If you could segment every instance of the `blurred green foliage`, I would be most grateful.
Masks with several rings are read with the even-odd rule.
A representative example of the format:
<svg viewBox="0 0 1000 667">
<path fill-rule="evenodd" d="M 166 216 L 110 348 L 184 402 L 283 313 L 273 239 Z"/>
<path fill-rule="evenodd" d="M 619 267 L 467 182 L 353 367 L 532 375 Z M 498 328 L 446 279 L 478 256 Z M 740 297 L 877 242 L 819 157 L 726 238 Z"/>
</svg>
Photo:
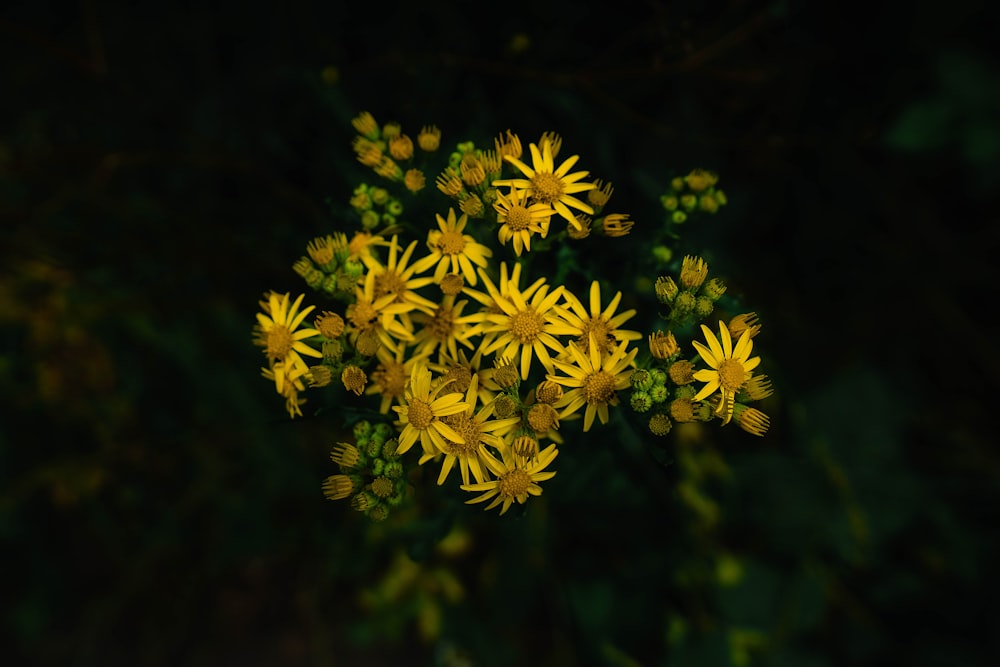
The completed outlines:
<svg viewBox="0 0 1000 667">
<path fill-rule="evenodd" d="M 637 3 L 589 14 L 570 2 L 537 8 L 530 19 L 498 10 L 485 26 L 472 14 L 410 4 L 378 18 L 365 6 L 256 11 L 230 3 L 152 9 L 84 2 L 67 8 L 23 2 L 0 11 L 5 66 L 0 129 L 0 549 L 4 559 L 2 625 L 8 664 L 555 665 L 988 665 L 999 653 L 995 596 L 1000 459 L 988 429 L 1000 372 L 984 313 L 995 296 L 997 136 L 997 62 L 988 51 L 994 16 L 970 2 L 889 5 L 863 29 L 837 8 L 808 3 Z M 375 526 L 319 493 L 330 444 L 347 432 L 347 414 L 329 410 L 291 424 L 258 369 L 262 361 L 248 334 L 261 290 L 300 288 L 289 267 L 308 239 L 343 225 L 347 197 L 362 171 L 350 155 L 350 118 L 362 109 L 414 126 L 436 122 L 450 138 L 558 130 L 638 221 L 630 243 L 593 259 L 649 280 L 660 270 L 641 229 L 663 220 L 657 198 L 670 178 L 700 165 L 722 174 L 730 204 L 708 223 L 684 229 L 685 251 L 713 250 L 707 260 L 766 324 L 758 343 L 778 390 L 768 407 L 773 430 L 761 441 L 737 430 L 676 429 L 659 459 L 648 450 L 642 422 L 622 416 L 608 427 L 608 445 L 562 461 L 541 502 L 498 518 L 447 494 L 437 506 Z"/>
</svg>

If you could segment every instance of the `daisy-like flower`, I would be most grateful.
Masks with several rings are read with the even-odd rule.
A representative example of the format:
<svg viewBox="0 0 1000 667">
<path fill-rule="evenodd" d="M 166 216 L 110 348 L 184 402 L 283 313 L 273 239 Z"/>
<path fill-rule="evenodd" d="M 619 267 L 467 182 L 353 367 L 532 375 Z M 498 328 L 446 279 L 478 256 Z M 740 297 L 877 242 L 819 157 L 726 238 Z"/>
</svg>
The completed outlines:
<svg viewBox="0 0 1000 667">
<path fill-rule="evenodd" d="M 430 251 L 428 255 L 414 263 L 413 267 L 416 273 L 422 273 L 436 264 L 433 279 L 438 284 L 447 273 L 460 273 L 470 285 L 476 285 L 477 277 L 473 264 L 480 267 L 485 267 L 493 251 L 486 246 L 475 241 L 474 237 L 463 233 L 468 220 L 468 215 L 464 214 L 457 218 L 454 208 L 449 208 L 447 220 L 438 213 L 436 216 L 439 229 L 428 231 L 427 245 Z"/>
<path fill-rule="evenodd" d="M 356 345 L 359 338 L 363 336 L 376 336 L 378 341 L 391 350 L 395 350 L 399 341 L 408 342 L 413 340 L 412 328 L 407 328 L 405 324 L 396 319 L 395 315 L 408 313 L 414 307 L 407 303 L 397 303 L 395 294 L 376 295 L 376 275 L 370 271 L 365 277 L 363 284 L 355 288 L 355 302 L 347 307 L 345 315 L 350 342 Z"/>
<path fill-rule="evenodd" d="M 573 228 L 580 229 L 581 227 L 570 207 L 591 215 L 595 212 L 590 205 L 571 195 L 595 189 L 594 182 L 579 182 L 590 173 L 583 171 L 568 173 L 580 157 L 576 155 L 567 158 L 558 168 L 554 167 L 552 142 L 548 137 L 543 137 L 540 148 L 533 143 L 529 145 L 533 163 L 530 167 L 519 159 L 505 155 L 506 160 L 515 166 L 526 177 L 493 181 L 494 186 L 504 185 L 527 191 L 533 201 L 552 206 L 559 215 L 566 219 Z"/>
<path fill-rule="evenodd" d="M 458 344 L 472 350 L 473 344 L 469 342 L 470 324 L 475 319 L 475 315 L 462 316 L 462 311 L 469 301 L 463 300 L 456 302 L 455 295 L 444 295 L 432 314 L 417 313 L 412 317 L 418 325 L 422 325 L 415 333 L 415 353 L 429 357 L 437 350 L 440 355 L 449 354 L 454 359 L 457 355 Z"/>
<path fill-rule="evenodd" d="M 719 339 L 706 325 L 700 325 L 708 346 L 693 340 L 693 344 L 703 361 L 711 368 L 698 370 L 694 374 L 694 380 L 706 383 L 693 398 L 696 402 L 705 399 L 718 391 L 721 395 L 714 413 L 722 418 L 723 425 L 728 423 L 733 415 L 735 394 L 743 388 L 752 375 L 752 371 L 760 364 L 760 357 L 750 357 L 753 345 L 750 329 L 745 330 L 739 338 L 734 348 L 729 330 L 725 323 L 719 321 Z"/>
<path fill-rule="evenodd" d="M 527 204 L 528 192 L 524 190 L 518 190 L 512 187 L 507 197 L 497 189 L 494 207 L 497 213 L 497 220 L 500 225 L 498 232 L 498 239 L 505 246 L 511 239 L 515 255 L 520 256 L 523 250 L 530 251 L 530 242 L 533 234 L 539 234 L 542 238 L 547 235 L 551 217 L 556 211 L 548 204 L 539 202 Z"/>
<path fill-rule="evenodd" d="M 285 398 L 287 410 L 291 418 L 302 416 L 301 405 L 305 403 L 307 399 L 299 397 L 299 393 L 305 391 L 305 385 L 303 381 L 308 372 L 306 367 L 295 364 L 288 366 L 282 362 L 272 362 L 270 368 L 261 368 L 263 377 L 276 382 L 276 377 L 283 376 L 282 388 L 277 392 Z"/>
<path fill-rule="evenodd" d="M 500 312 L 496 313 L 485 311 L 478 314 L 481 331 L 488 335 L 495 335 L 489 344 L 481 347 L 485 355 L 500 349 L 499 356 L 513 360 L 520 359 L 521 379 L 527 380 L 533 356 L 537 356 L 548 373 L 553 371 L 550 350 L 560 355 L 565 348 L 554 336 L 571 334 L 572 330 L 559 319 L 554 307 L 563 293 L 561 285 L 550 292 L 542 277 L 522 292 L 514 283 L 508 282 L 506 293 L 501 293 L 485 273 L 481 271 L 481 277 Z"/>
<path fill-rule="evenodd" d="M 577 339 L 577 344 L 585 354 L 589 351 L 589 342 L 592 334 L 602 355 L 608 354 L 617 343 L 642 339 L 642 334 L 637 331 L 618 328 L 635 315 L 637 310 L 631 309 L 615 314 L 623 294 L 619 291 L 605 308 L 601 308 L 601 293 L 599 281 L 594 280 L 590 286 L 588 311 L 574 294 L 567 290 L 563 293 L 566 307 L 556 306 L 555 310 L 566 323 L 573 329 Z"/>
<path fill-rule="evenodd" d="M 543 492 L 539 484 L 555 476 L 555 471 L 544 471 L 559 453 L 555 444 L 551 444 L 532 459 L 527 460 L 514 454 L 511 447 L 505 443 L 500 449 L 502 461 L 487 452 L 483 460 L 487 468 L 497 478 L 490 481 L 473 484 L 463 484 L 461 488 L 466 491 L 483 493 L 465 503 L 471 504 L 493 500 L 485 509 L 489 510 L 502 504 L 500 515 L 504 514 L 515 501 L 523 505 L 530 495 L 539 496 Z"/>
<path fill-rule="evenodd" d="M 267 301 L 260 301 L 262 312 L 256 315 L 257 323 L 254 327 L 254 344 L 262 347 L 265 355 L 270 362 L 277 392 L 282 394 L 288 369 L 297 368 L 304 374 L 309 368 L 300 355 L 321 358 L 323 353 L 306 344 L 306 340 L 320 334 L 317 329 L 310 327 L 299 329 L 300 325 L 315 307 L 311 305 L 299 310 L 305 294 L 300 295 L 291 303 L 289 293 L 281 294 L 272 291 L 268 295 Z"/>
<path fill-rule="evenodd" d="M 423 356 L 407 354 L 405 346 L 401 345 L 394 351 L 381 346 L 376 353 L 378 363 L 375 369 L 371 374 L 370 380 L 365 389 L 365 395 L 381 395 L 381 401 L 379 410 L 381 414 L 388 414 L 390 406 L 394 403 L 403 404 L 408 380 L 415 365 L 426 361 Z"/>
<path fill-rule="evenodd" d="M 393 306 L 405 307 L 384 316 L 382 320 L 393 319 L 398 315 L 405 329 L 411 332 L 413 328 L 409 318 L 409 313 L 414 310 L 420 310 L 429 314 L 433 312 L 435 303 L 418 294 L 416 290 L 432 282 L 432 277 L 417 278 L 413 277 L 418 271 L 417 265 L 409 263 L 418 242 L 414 239 L 400 256 L 399 253 L 398 235 L 393 235 L 389 247 L 388 259 L 384 266 L 372 257 L 362 259 L 368 268 L 368 275 L 373 275 L 375 282 L 374 287 L 376 298 L 391 294 Z M 382 325 L 388 327 L 388 323 L 384 320 Z"/>
<path fill-rule="evenodd" d="M 456 356 L 440 354 L 438 363 L 428 362 L 428 367 L 439 377 L 441 382 L 453 382 L 452 390 L 465 393 L 474 376 L 477 380 L 478 400 L 484 405 L 491 402 L 501 390 L 500 385 L 494 380 L 495 368 L 488 364 L 484 368 L 482 362 L 482 351 L 478 348 L 471 358 L 466 355 L 465 350 L 459 349 Z"/>
<path fill-rule="evenodd" d="M 461 393 L 451 391 L 445 383 L 432 386 L 430 370 L 423 364 L 415 364 L 412 369 L 408 386 L 405 392 L 405 405 L 392 407 L 399 416 L 398 424 L 402 427 L 398 440 L 398 453 L 403 454 L 410 449 L 415 442 L 419 440 L 425 456 L 434 456 L 446 449 L 446 438 L 454 443 L 463 444 L 465 438 L 440 418 L 466 411 L 469 407 Z"/>
<path fill-rule="evenodd" d="M 459 465 L 463 484 L 467 486 L 470 482 L 470 472 L 478 484 L 489 480 L 483 470 L 484 457 L 488 455 L 486 445 L 499 450 L 504 444 L 500 434 L 504 433 L 520 422 L 520 415 L 503 419 L 491 419 L 493 403 L 483 405 L 477 412 L 476 407 L 478 400 L 478 379 L 473 375 L 465 394 L 466 410 L 451 415 L 442 417 L 441 420 L 451 426 L 454 431 L 462 436 L 463 440 L 458 442 L 445 437 L 444 446 L 440 448 L 444 456 L 437 483 L 442 485 L 457 461 Z M 421 465 L 435 456 L 434 454 L 425 454 L 420 461 Z"/>
<path fill-rule="evenodd" d="M 592 333 L 588 353 L 584 353 L 575 343 L 570 342 L 567 347 L 569 357 L 574 363 L 557 360 L 553 364 L 568 376 L 549 375 L 548 379 L 570 388 L 554 406 L 562 408 L 561 416 L 573 414 L 586 404 L 583 431 L 589 431 L 596 415 L 603 424 L 608 422 L 609 414 L 608 407 L 619 404 L 617 392 L 629 386 L 633 362 L 638 349 L 627 350 L 627 342 L 618 343 L 610 354 L 602 355 Z"/>
</svg>

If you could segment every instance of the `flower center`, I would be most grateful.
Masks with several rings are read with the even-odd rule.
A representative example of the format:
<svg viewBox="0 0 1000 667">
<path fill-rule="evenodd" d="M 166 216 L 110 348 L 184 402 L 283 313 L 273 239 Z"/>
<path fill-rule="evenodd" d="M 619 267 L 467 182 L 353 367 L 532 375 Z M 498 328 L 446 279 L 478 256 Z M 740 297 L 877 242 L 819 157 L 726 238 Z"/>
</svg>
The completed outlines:
<svg viewBox="0 0 1000 667">
<path fill-rule="evenodd" d="M 585 378 L 583 386 L 583 394 L 586 401 L 590 404 L 597 404 L 608 403 L 615 395 L 615 380 L 613 376 L 602 370 L 590 374 Z"/>
<path fill-rule="evenodd" d="M 370 302 L 364 301 L 359 301 L 349 306 L 346 313 L 348 318 L 356 330 L 361 331 L 365 331 L 371 328 L 377 319 L 378 314 L 374 307 Z"/>
<path fill-rule="evenodd" d="M 409 423 L 415 428 L 419 430 L 424 430 L 428 428 L 433 420 L 434 416 L 429 404 L 419 399 L 415 399 L 409 402 L 407 415 Z"/>
<path fill-rule="evenodd" d="M 438 241 L 438 247 L 443 254 L 454 255 L 462 253 L 466 242 L 463 235 L 459 232 L 450 230 L 442 233 Z"/>
<path fill-rule="evenodd" d="M 463 437 L 465 443 L 457 443 L 446 439 L 449 450 L 454 456 L 465 457 L 474 455 L 481 443 L 481 432 L 478 424 L 475 419 L 463 413 L 458 413 L 441 419 Z"/>
<path fill-rule="evenodd" d="M 719 365 L 718 372 L 720 384 L 724 389 L 734 392 L 738 390 L 745 382 L 746 373 L 742 363 L 733 359 L 725 359 Z"/>
<path fill-rule="evenodd" d="M 283 360 L 287 354 L 291 351 L 294 341 L 291 333 L 285 325 L 273 325 L 267 334 L 266 343 L 266 351 L 269 358 L 275 360 Z"/>
<path fill-rule="evenodd" d="M 506 225 L 513 231 L 520 231 L 529 227 L 531 220 L 531 215 L 527 208 L 520 204 L 513 204 L 507 213 L 506 218 Z"/>
<path fill-rule="evenodd" d="M 380 394 L 394 398 L 404 395 L 407 376 L 406 368 L 401 364 L 391 362 L 387 364 L 381 364 L 372 374 L 372 378 L 380 387 Z"/>
<path fill-rule="evenodd" d="M 531 476 L 519 467 L 504 474 L 500 479 L 498 485 L 500 496 L 507 498 L 515 498 L 526 495 L 531 484 Z"/>
<path fill-rule="evenodd" d="M 406 290 L 406 283 L 396 271 L 392 270 L 386 270 L 376 276 L 374 290 L 377 298 L 389 294 L 395 296 L 395 303 L 402 300 L 402 295 Z"/>
<path fill-rule="evenodd" d="M 591 317 L 584 321 L 582 333 L 576 342 L 582 349 L 585 354 L 589 351 L 589 334 L 593 334 L 598 347 L 602 354 L 607 353 L 610 349 L 614 339 L 607 321 L 600 317 L 595 318 Z"/>
<path fill-rule="evenodd" d="M 454 366 L 442 378 L 443 382 L 449 383 L 449 390 L 465 394 L 468 389 L 472 379 L 472 373 L 470 369 L 463 366 Z"/>
<path fill-rule="evenodd" d="M 528 344 L 534 342 L 538 335 L 543 331 L 544 321 L 534 310 L 529 307 L 529 309 L 520 311 L 514 315 L 509 317 L 508 328 L 510 333 L 516 340 L 522 344 Z"/>
<path fill-rule="evenodd" d="M 454 334 L 454 313 L 452 309 L 442 305 L 437 308 L 434 315 L 426 324 L 427 329 L 434 338 L 442 342 L 446 341 Z"/>
<path fill-rule="evenodd" d="M 535 199 L 546 204 L 550 204 L 560 199 L 563 194 L 563 188 L 561 180 L 552 173 L 537 173 L 531 180 Z"/>
</svg>

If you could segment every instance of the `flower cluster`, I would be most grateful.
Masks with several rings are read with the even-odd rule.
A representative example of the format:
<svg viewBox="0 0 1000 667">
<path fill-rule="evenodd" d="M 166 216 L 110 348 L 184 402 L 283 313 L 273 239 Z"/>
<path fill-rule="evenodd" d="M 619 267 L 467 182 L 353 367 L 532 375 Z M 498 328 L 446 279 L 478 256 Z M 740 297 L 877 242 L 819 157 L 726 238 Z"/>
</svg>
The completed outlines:
<svg viewBox="0 0 1000 667">
<path fill-rule="evenodd" d="M 415 461 L 415 472 L 433 464 L 438 486 L 457 476 L 469 502 L 504 511 L 542 493 L 541 483 L 552 478 L 567 423 L 578 437 L 612 420 L 624 394 L 636 413 L 651 412 L 650 429 L 666 434 L 671 420 L 722 418 L 762 435 L 768 418 L 746 404 L 771 392 L 765 378 L 752 374 L 760 359 L 749 356 L 758 326 L 744 315 L 742 331 L 733 322 L 693 350 L 709 368 L 694 370 L 695 355 L 685 361 L 673 333 L 655 332 L 649 339 L 649 356 L 637 345 L 647 334 L 629 325 L 640 319 L 636 308 L 623 306 L 623 292 L 601 276 L 579 285 L 559 284 L 547 275 L 530 275 L 529 255 L 604 238 L 617 240 L 632 233 L 635 224 L 627 214 L 605 212 L 615 188 L 576 166 L 580 156 L 561 157 L 563 138 L 549 131 L 525 145 L 510 129 L 482 148 L 467 140 L 446 151 L 438 128 L 426 125 L 412 140 L 398 123 L 380 124 L 367 112 L 353 120 L 356 159 L 381 180 L 377 186 L 362 182 L 351 193 L 350 208 L 357 217 L 355 230 L 340 228 L 310 241 L 293 269 L 322 304 L 303 306 L 304 295 L 267 293 L 253 336 L 268 362 L 262 373 L 284 399 L 290 417 L 301 416 L 306 392 L 334 392 L 333 401 L 370 401 L 375 427 L 367 420 L 354 425 L 355 444 L 338 443 L 332 455 L 341 472 L 328 478 L 323 488 L 329 498 L 347 498 L 374 520 L 386 518 L 389 507 L 401 502 L 406 484 L 405 461 Z M 656 298 L 671 310 L 664 317 L 672 331 L 711 316 L 726 288 L 699 257 L 685 256 L 678 280 L 662 277 L 655 285 Z M 672 184 L 670 197 L 685 188 L 676 205 L 691 212 L 714 213 L 724 200 L 715 175 L 698 170 Z M 437 187 L 424 189 L 432 176 Z"/>
</svg>

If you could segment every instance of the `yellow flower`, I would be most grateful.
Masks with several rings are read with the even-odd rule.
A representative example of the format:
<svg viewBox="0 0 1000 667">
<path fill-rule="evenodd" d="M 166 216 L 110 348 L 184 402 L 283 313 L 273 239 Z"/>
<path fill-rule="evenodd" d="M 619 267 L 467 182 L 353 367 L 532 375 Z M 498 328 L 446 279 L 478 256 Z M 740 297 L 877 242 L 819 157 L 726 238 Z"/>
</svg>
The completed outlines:
<svg viewBox="0 0 1000 667">
<path fill-rule="evenodd" d="M 607 306 L 602 311 L 600 285 L 596 279 L 591 284 L 589 296 L 589 313 L 584 307 L 580 300 L 572 293 L 567 290 L 563 292 L 565 307 L 556 305 L 555 310 L 566 323 L 577 338 L 577 343 L 584 353 L 588 353 L 590 336 L 594 338 L 602 355 L 610 352 L 611 348 L 619 342 L 642 339 L 642 335 L 639 331 L 618 329 L 636 314 L 635 308 L 615 314 L 623 294 L 619 291 Z"/>
<path fill-rule="evenodd" d="M 292 304 L 288 293 L 280 295 L 271 291 L 266 302 L 260 302 L 263 312 L 256 315 L 257 323 L 254 327 L 254 343 L 262 348 L 269 361 L 276 362 L 271 366 L 277 392 L 283 393 L 286 369 L 301 369 L 303 375 L 309 368 L 300 355 L 321 358 L 323 353 L 307 344 L 305 340 L 321 334 L 318 330 L 311 327 L 301 329 L 297 328 L 315 307 L 311 305 L 299 311 L 304 295 L 300 294 Z"/>
<path fill-rule="evenodd" d="M 488 292 L 483 292 L 465 286 L 461 291 L 467 295 L 475 299 L 483 306 L 478 316 L 480 323 L 468 334 L 472 336 L 482 334 L 483 325 L 481 321 L 484 313 L 498 314 L 504 312 Z M 507 262 L 501 262 L 499 268 L 498 290 L 500 294 L 507 294 L 511 286 L 518 287 L 521 275 L 521 264 L 515 264 L 508 274 Z M 490 333 L 483 336 L 480 342 L 478 354 L 495 339 L 497 334 Z"/>
<path fill-rule="evenodd" d="M 468 406 L 461 393 L 449 391 L 438 397 L 449 385 L 443 383 L 432 388 L 431 371 L 423 364 L 415 364 L 412 368 L 407 389 L 405 391 L 405 405 L 392 407 L 399 416 L 398 424 L 402 427 L 398 440 L 397 453 L 404 454 L 419 439 L 425 456 L 434 456 L 446 448 L 445 438 L 459 444 L 464 444 L 464 437 L 440 418 L 467 410 Z"/>
<path fill-rule="evenodd" d="M 693 345 L 705 363 L 709 365 L 711 369 L 703 369 L 694 373 L 694 380 L 706 383 L 692 399 L 696 401 L 705 399 L 717 391 L 721 394 L 715 413 L 722 417 L 723 424 L 728 423 L 733 415 L 735 394 L 744 386 L 751 376 L 751 371 L 759 365 L 760 357 L 749 358 L 753 345 L 749 329 L 745 330 L 738 340 L 734 349 L 729 329 L 721 320 L 719 324 L 721 342 L 706 325 L 700 325 L 708 346 L 694 340 Z"/>
<path fill-rule="evenodd" d="M 376 336 L 378 341 L 391 350 L 395 350 L 399 341 L 409 342 L 413 340 L 412 329 L 395 319 L 394 315 L 407 313 L 412 309 L 412 305 L 407 303 L 396 303 L 396 294 L 376 295 L 376 274 L 370 271 L 365 277 L 363 285 L 355 288 L 355 302 L 349 305 L 345 311 L 350 342 L 356 346 L 360 338 L 368 336 Z"/>
<path fill-rule="evenodd" d="M 527 204 L 528 192 L 511 188 L 510 194 L 506 197 L 497 189 L 494 207 L 497 213 L 497 221 L 501 225 L 498 231 L 498 240 L 505 245 L 511 239 L 516 256 L 520 256 L 523 250 L 530 251 L 531 236 L 536 233 L 543 237 L 547 235 L 550 218 L 556 211 L 546 203 Z"/>
<path fill-rule="evenodd" d="M 462 316 L 462 311 L 469 301 L 463 300 L 455 304 L 455 295 L 445 295 L 432 314 L 416 313 L 413 319 L 422 326 L 415 335 L 415 353 L 429 356 L 437 350 L 440 356 L 449 353 L 453 359 L 457 356 L 457 344 L 472 350 L 473 346 L 468 340 L 471 329 L 468 325 L 475 319 L 475 315 Z"/>
<path fill-rule="evenodd" d="M 519 159 L 505 155 L 505 159 L 518 168 L 526 178 L 519 178 L 493 181 L 494 186 L 504 185 L 526 190 L 535 202 L 550 205 L 577 230 L 581 227 L 574 214 L 570 211 L 571 207 L 589 214 L 595 213 L 590 205 L 571 195 L 595 189 L 594 183 L 590 182 L 584 183 L 578 182 L 589 174 L 586 170 L 567 174 L 580 157 L 575 155 L 565 160 L 558 168 L 554 167 L 552 142 L 544 136 L 540 148 L 533 143 L 528 146 L 532 156 L 532 166 L 530 167 Z"/>
<path fill-rule="evenodd" d="M 476 241 L 472 236 L 463 233 L 468 221 L 468 215 L 464 214 L 457 219 L 454 208 L 449 208 L 447 220 L 439 214 L 436 215 L 439 230 L 432 230 L 428 232 L 427 244 L 430 254 L 414 263 L 413 268 L 418 273 L 422 273 L 432 266 L 437 265 L 433 275 L 434 282 L 440 282 L 447 273 L 460 273 L 470 285 L 477 285 L 477 278 L 473 264 L 480 267 L 487 267 L 488 258 L 492 257 L 492 250 Z"/>
<path fill-rule="evenodd" d="M 432 125 L 423 127 L 418 135 L 417 143 L 424 152 L 432 152 L 438 149 L 440 144 L 441 132 L 435 125 Z"/>
<path fill-rule="evenodd" d="M 437 482 L 438 486 L 444 483 L 455 463 L 459 463 L 463 485 L 469 485 L 470 472 L 477 482 L 481 483 L 489 480 L 483 469 L 487 445 L 497 449 L 501 448 L 504 443 L 498 432 L 504 432 L 520 422 L 520 415 L 504 419 L 490 419 L 493 407 L 492 403 L 486 404 L 476 412 L 476 406 L 478 399 L 478 378 L 473 375 L 465 394 L 466 410 L 440 418 L 462 436 L 463 442 L 457 442 L 446 437 L 441 452 L 445 455 Z M 432 458 L 434 454 L 425 454 L 420 461 L 421 465 Z"/>
<path fill-rule="evenodd" d="M 366 395 L 381 395 L 380 414 L 388 414 L 391 403 L 403 404 L 408 379 L 414 366 L 420 363 L 425 363 L 425 358 L 417 355 L 407 355 L 405 347 L 401 345 L 394 351 L 381 346 L 376 353 L 376 357 L 379 363 L 371 374 L 370 381 L 365 390 Z"/>
<path fill-rule="evenodd" d="M 560 416 L 573 414 L 586 404 L 583 430 L 588 432 L 596 415 L 602 423 L 607 423 L 609 416 L 608 406 L 620 403 L 616 392 L 630 386 L 631 366 L 638 349 L 627 350 L 627 342 L 620 342 L 610 354 L 602 355 L 591 333 L 590 352 L 586 354 L 572 341 L 566 346 L 573 363 L 558 360 L 554 361 L 555 367 L 567 374 L 566 378 L 549 374 L 548 379 L 570 388 L 555 405 L 563 409 Z"/>
<path fill-rule="evenodd" d="M 483 460 L 488 470 L 496 475 L 497 479 L 475 484 L 463 484 L 461 489 L 472 492 L 484 492 L 465 503 L 470 504 L 493 500 L 485 509 L 490 510 L 502 503 L 501 515 L 506 512 L 514 501 L 522 504 L 526 502 L 529 495 L 538 496 L 543 492 L 538 482 L 545 481 L 555 476 L 555 471 L 545 471 L 546 467 L 556 458 L 558 451 L 555 444 L 550 445 L 531 460 L 526 460 L 515 455 L 509 445 L 505 445 L 500 448 L 502 461 L 487 453 Z"/>
<path fill-rule="evenodd" d="M 302 416 L 301 407 L 307 400 L 299 397 L 299 393 L 306 390 L 302 379 L 309 373 L 305 366 L 293 365 L 287 367 L 281 362 L 272 362 L 270 368 L 262 368 L 262 376 L 269 380 L 276 381 L 277 377 L 283 377 L 282 387 L 278 392 L 286 399 L 286 408 L 291 418 Z"/>
<path fill-rule="evenodd" d="M 383 326 L 389 329 L 389 321 L 399 315 L 402 325 L 408 332 L 412 332 L 413 327 L 408 314 L 415 309 L 429 314 L 433 313 L 436 303 L 418 294 L 416 290 L 433 282 L 433 278 L 429 277 L 417 278 L 413 277 L 419 268 L 417 264 L 408 265 L 418 242 L 413 240 L 400 257 L 399 252 L 398 235 L 393 235 L 389 247 L 388 259 L 384 266 L 373 258 L 363 259 L 369 270 L 368 276 L 374 276 L 374 292 L 376 297 L 392 296 L 391 304 L 395 307 L 392 311 L 383 310 Z"/>
<path fill-rule="evenodd" d="M 559 319 L 554 307 L 562 294 L 564 288 L 560 286 L 550 292 L 544 278 L 540 278 L 523 292 L 514 283 L 508 282 L 506 293 L 501 293 L 481 270 L 481 277 L 500 312 L 482 312 L 477 316 L 481 323 L 475 332 L 481 331 L 488 335 L 495 334 L 490 343 L 481 345 L 484 355 L 499 350 L 499 357 L 515 360 L 520 357 L 521 378 L 527 380 L 533 355 L 537 356 L 547 371 L 551 373 L 553 368 L 549 350 L 561 355 L 564 347 L 554 336 L 573 333 L 571 329 Z"/>
</svg>

